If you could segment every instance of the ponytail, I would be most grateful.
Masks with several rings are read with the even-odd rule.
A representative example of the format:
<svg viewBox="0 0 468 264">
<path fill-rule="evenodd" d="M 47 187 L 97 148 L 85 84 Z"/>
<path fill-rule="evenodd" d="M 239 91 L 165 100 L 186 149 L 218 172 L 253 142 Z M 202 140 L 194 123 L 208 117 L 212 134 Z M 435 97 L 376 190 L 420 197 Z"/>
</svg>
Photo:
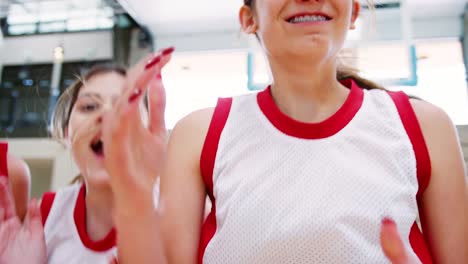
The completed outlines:
<svg viewBox="0 0 468 264">
<path fill-rule="evenodd" d="M 73 185 L 78 183 L 82 183 L 83 181 L 83 177 L 80 173 L 79 175 L 75 177 L 70 181 L 70 185 Z"/>
<path fill-rule="evenodd" d="M 340 81 L 347 79 L 352 79 L 360 88 L 368 90 L 378 89 L 379 90 L 387 90 L 382 86 L 370 80 L 364 78 L 359 75 L 357 70 L 348 66 L 340 65 L 338 66 L 337 75 L 337 80 Z M 423 101 L 421 98 L 413 95 L 408 95 L 409 99 L 411 99 Z"/>
<path fill-rule="evenodd" d="M 341 81 L 345 79 L 351 79 L 356 82 L 357 85 L 362 88 L 367 90 L 378 89 L 382 90 L 386 90 L 384 87 L 370 80 L 366 79 L 362 77 L 358 74 L 358 70 L 348 66 L 343 65 L 339 65 L 338 68 L 337 73 L 337 77 L 338 81 Z"/>
</svg>

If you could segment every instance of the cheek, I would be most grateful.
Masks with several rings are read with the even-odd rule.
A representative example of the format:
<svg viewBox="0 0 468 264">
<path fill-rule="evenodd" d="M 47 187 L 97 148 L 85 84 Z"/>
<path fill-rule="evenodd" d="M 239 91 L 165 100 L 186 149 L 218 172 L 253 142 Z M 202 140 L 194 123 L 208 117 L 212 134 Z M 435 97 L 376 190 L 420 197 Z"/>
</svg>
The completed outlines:
<svg viewBox="0 0 468 264">
<path fill-rule="evenodd" d="M 71 143 L 75 142 L 76 141 L 81 141 L 81 138 L 89 132 L 92 131 L 92 128 L 88 126 L 90 125 L 87 117 L 82 114 L 76 112 L 71 114 L 68 126 L 68 138 Z"/>
<path fill-rule="evenodd" d="M 77 120 L 77 116 L 74 114 L 73 113 L 70 117 L 68 125 L 68 136 L 70 139 L 74 136 L 77 129 L 77 125 L 79 124 L 79 120 Z"/>
<path fill-rule="evenodd" d="M 344 21 L 344 23 L 350 24 L 351 22 L 352 15 L 354 11 L 353 8 L 353 1 L 352 1 L 346 0 L 348 1 L 339 1 L 341 2 L 337 4 L 336 9 L 339 10 L 339 15 L 341 19 L 340 20 Z"/>
</svg>

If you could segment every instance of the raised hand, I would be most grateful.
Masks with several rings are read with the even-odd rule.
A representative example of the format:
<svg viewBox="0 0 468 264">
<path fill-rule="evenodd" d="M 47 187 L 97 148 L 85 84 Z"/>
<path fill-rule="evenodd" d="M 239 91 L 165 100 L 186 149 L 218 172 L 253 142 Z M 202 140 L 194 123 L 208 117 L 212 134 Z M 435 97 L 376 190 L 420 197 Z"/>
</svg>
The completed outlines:
<svg viewBox="0 0 468 264">
<path fill-rule="evenodd" d="M 388 259 L 394 264 L 416 264 L 421 262 L 417 260 L 410 257 L 406 250 L 398 232 L 397 226 L 393 220 L 387 218 L 382 221 L 381 233 L 380 236 L 381 245 L 384 252 Z"/>
<path fill-rule="evenodd" d="M 29 205 L 27 215 L 23 224 L 16 214 L 15 206 L 11 191 L 8 184 L 8 180 L 4 177 L 0 177 L 0 264 L 19 263 L 42 264 L 47 263 L 46 249 L 39 205 L 36 200 L 31 201 Z"/>
<path fill-rule="evenodd" d="M 114 191 L 121 193 L 116 198 L 121 198 L 129 201 L 127 195 L 135 197 L 136 193 L 144 193 L 152 196 L 154 181 L 161 171 L 165 156 L 167 135 L 164 118 L 165 108 L 165 92 L 161 76 L 161 69 L 169 60 L 174 49 L 170 48 L 153 57 L 145 59 L 128 71 L 126 89 L 113 110 L 104 117 L 103 128 L 104 151 L 106 168 L 111 176 Z M 146 91 L 148 95 L 149 114 L 147 119 L 142 107 L 142 103 Z"/>
<path fill-rule="evenodd" d="M 111 113 L 105 113 L 103 120 L 103 135 L 104 157 L 106 169 L 111 178 L 112 189 L 114 194 L 115 218 L 116 227 L 119 233 L 117 243 L 120 263 L 165 263 L 162 241 L 159 229 L 159 224 L 153 196 L 153 188 L 156 179 L 161 173 L 166 154 L 167 135 L 164 118 L 165 108 L 165 92 L 161 76 L 161 69 L 169 60 L 174 49 L 170 48 L 163 51 L 155 57 L 145 59 L 130 70 L 127 76 L 126 89 Z M 149 114 L 143 111 L 142 103 L 147 90 L 148 98 Z"/>
</svg>

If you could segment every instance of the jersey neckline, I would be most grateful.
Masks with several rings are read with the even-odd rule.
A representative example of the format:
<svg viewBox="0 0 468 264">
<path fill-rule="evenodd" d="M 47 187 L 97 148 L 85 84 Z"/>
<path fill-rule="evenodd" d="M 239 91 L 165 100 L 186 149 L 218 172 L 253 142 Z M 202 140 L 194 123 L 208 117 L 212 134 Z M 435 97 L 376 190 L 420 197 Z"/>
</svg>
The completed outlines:
<svg viewBox="0 0 468 264">
<path fill-rule="evenodd" d="M 269 86 L 264 90 L 257 94 L 257 102 L 262 112 L 273 126 L 282 132 L 290 136 L 305 139 L 318 139 L 330 137 L 342 130 L 354 117 L 361 107 L 363 102 L 364 94 L 363 90 L 351 79 L 346 79 L 340 82 L 351 90 L 347 98 L 343 104 L 335 113 L 325 120 L 317 123 L 307 123 L 295 120 L 282 112 L 275 103 L 271 94 L 271 86 Z"/>
<path fill-rule="evenodd" d="M 106 251 L 112 249 L 116 244 L 116 233 L 114 228 L 108 233 L 104 239 L 97 241 L 93 241 L 89 236 L 87 232 L 86 223 L 86 214 L 85 191 L 85 185 L 83 184 L 80 188 L 75 207 L 74 212 L 74 221 L 80 238 L 84 246 L 91 250 L 95 251 L 100 252 Z"/>
</svg>

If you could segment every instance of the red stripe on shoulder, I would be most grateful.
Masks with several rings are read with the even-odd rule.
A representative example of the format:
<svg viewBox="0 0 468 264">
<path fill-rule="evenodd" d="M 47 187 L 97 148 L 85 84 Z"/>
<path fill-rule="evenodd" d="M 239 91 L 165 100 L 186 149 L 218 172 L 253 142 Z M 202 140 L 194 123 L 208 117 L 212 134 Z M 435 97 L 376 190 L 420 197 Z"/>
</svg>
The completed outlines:
<svg viewBox="0 0 468 264">
<path fill-rule="evenodd" d="M 388 92 L 396 106 L 402 122 L 409 138 L 412 144 L 416 159 L 417 175 L 419 188 L 417 195 L 419 201 L 429 184 L 431 175 L 431 164 L 428 149 L 421 129 L 417 118 L 408 96 L 402 92 Z"/>
<path fill-rule="evenodd" d="M 423 235 L 418 226 L 417 223 L 414 223 L 411 229 L 409 239 L 412 248 L 415 253 L 423 264 L 431 264 L 433 263 L 431 255 L 426 242 Z"/>
<path fill-rule="evenodd" d="M 43 226 L 45 226 L 46 221 L 50 212 L 53 202 L 55 198 L 56 193 L 52 192 L 48 192 L 44 194 L 42 199 L 41 202 L 41 207 L 40 205 L 42 220 Z"/>
<path fill-rule="evenodd" d="M 8 166 L 7 159 L 8 147 L 8 143 L 0 142 L 0 176 L 4 176 L 8 177 Z"/>
<path fill-rule="evenodd" d="M 410 101 L 408 96 L 402 92 L 388 92 L 395 104 L 401 120 L 412 145 L 416 160 L 416 170 L 418 182 L 418 187 L 419 185 L 417 196 L 418 204 L 420 203 L 422 195 L 428 187 L 431 175 L 431 165 L 429 153 L 425 141 L 419 122 Z M 413 250 L 423 264 L 433 263 L 429 249 L 422 233 L 415 222 L 410 232 L 409 238 L 411 246 Z"/>
<path fill-rule="evenodd" d="M 216 207 L 215 198 L 213 192 L 213 173 L 218 147 L 222 132 L 228 119 L 232 103 L 232 98 L 220 98 L 214 111 L 201 154 L 200 161 L 200 170 L 209 196 L 212 204 L 211 211 L 204 223 L 201 231 L 198 258 L 198 263 L 202 263 L 206 247 L 214 235 L 217 227 L 216 220 Z"/>
<path fill-rule="evenodd" d="M 221 137 L 222 132 L 227 121 L 230 111 L 232 103 L 232 98 L 220 98 L 214 111 L 208 131 L 205 140 L 200 159 L 200 166 L 201 172 L 203 179 L 211 199 L 213 195 L 212 191 L 213 189 L 213 179 L 212 179 L 215 160 L 219 141 Z"/>
</svg>

